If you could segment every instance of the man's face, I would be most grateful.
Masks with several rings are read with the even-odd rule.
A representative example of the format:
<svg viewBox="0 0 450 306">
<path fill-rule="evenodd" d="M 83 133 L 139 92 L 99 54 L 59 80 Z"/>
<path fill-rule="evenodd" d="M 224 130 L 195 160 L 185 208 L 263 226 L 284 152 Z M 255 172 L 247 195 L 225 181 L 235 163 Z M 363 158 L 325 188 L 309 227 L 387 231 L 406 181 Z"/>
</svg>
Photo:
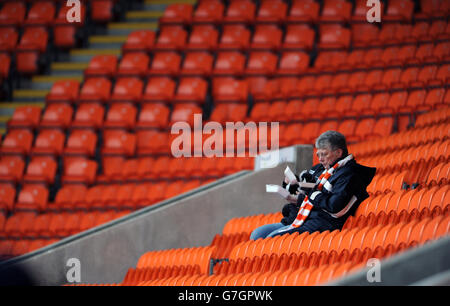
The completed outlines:
<svg viewBox="0 0 450 306">
<path fill-rule="evenodd" d="M 333 150 L 329 148 L 323 148 L 321 149 L 317 149 L 316 155 L 318 156 L 319 162 L 326 168 L 324 169 L 329 169 L 331 165 L 333 165 L 336 160 L 341 157 L 343 152 L 342 149 L 337 149 Z"/>
</svg>

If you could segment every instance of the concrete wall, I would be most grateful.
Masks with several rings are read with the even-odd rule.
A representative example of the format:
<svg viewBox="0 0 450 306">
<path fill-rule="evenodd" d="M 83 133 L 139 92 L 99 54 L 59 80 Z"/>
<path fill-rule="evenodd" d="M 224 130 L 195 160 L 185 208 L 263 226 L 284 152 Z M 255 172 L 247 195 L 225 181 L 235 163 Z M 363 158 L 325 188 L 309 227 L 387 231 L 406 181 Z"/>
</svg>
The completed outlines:
<svg viewBox="0 0 450 306">
<path fill-rule="evenodd" d="M 0 284 L 11 284 L 28 283 L 40 285 L 59 285 L 67 282 L 66 275 L 71 266 L 66 265 L 70 258 L 79 258 L 81 269 L 81 282 L 90 283 L 116 283 L 122 281 L 128 268 L 135 267 L 140 256 L 147 251 L 175 248 L 182 248 L 209 245 L 215 234 L 221 233 L 223 227 L 231 218 L 279 211 L 285 202 L 276 194 L 266 194 L 265 184 L 281 184 L 284 177 L 283 173 L 287 164 L 293 169 L 305 169 L 311 167 L 312 153 L 312 146 L 296 146 L 295 153 L 281 160 L 287 161 L 274 168 L 242 172 L 222 179 L 188 193 L 146 208 L 112 222 L 65 239 L 55 244 L 4 263 L 0 265 Z"/>
</svg>

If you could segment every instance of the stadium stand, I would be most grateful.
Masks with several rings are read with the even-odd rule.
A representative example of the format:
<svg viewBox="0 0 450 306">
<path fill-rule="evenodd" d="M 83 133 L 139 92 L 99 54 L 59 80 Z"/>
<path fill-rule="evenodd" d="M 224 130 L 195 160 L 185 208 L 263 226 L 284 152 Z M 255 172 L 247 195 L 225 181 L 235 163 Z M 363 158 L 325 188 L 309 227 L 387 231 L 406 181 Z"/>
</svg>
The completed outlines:
<svg viewBox="0 0 450 306">
<path fill-rule="evenodd" d="M 261 225 L 280 221 L 279 212 L 230 219 L 206 246 L 151 251 L 141 254 L 135 267 L 129 267 L 120 285 L 312 285 L 323 284 L 362 269 L 369 258 L 385 259 L 446 236 L 450 230 L 450 91 L 449 1 L 403 0 L 383 1 L 382 23 L 368 24 L 365 19 L 367 7 L 364 0 L 202 0 L 194 1 L 110 0 L 82 1 L 82 22 L 73 24 L 65 22 L 65 1 L 5 1 L 0 1 L 0 98 L 0 129 L 3 134 L 0 145 L 0 259 L 7 260 L 29 253 L 71 236 L 243 170 L 253 170 L 253 158 L 175 158 L 170 155 L 171 124 L 184 120 L 193 126 L 193 114 L 201 112 L 204 122 L 253 121 L 280 122 L 280 147 L 312 143 L 324 130 L 333 129 L 345 134 L 350 144 L 349 150 L 361 164 L 376 167 L 378 172 L 368 189 L 370 196 L 347 221 L 341 231 L 287 235 L 255 241 L 249 241 L 251 231 Z"/>
</svg>

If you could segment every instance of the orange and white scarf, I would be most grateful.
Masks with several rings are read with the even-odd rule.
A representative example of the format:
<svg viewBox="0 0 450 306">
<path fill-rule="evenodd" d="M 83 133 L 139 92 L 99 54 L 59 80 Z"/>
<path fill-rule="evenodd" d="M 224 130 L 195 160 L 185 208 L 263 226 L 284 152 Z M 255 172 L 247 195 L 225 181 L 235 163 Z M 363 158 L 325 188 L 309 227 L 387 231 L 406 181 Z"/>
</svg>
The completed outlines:
<svg viewBox="0 0 450 306">
<path fill-rule="evenodd" d="M 317 191 L 314 191 L 309 197 L 305 196 L 296 218 L 290 226 L 284 230 L 288 230 L 300 227 L 304 222 L 307 218 L 313 207 L 313 205 L 310 200 L 314 200 L 317 195 L 321 193 L 322 189 L 324 188 L 329 191 L 332 191 L 332 186 L 328 180 L 338 168 L 343 166 L 349 161 L 353 159 L 353 155 L 350 154 L 345 158 L 336 163 L 333 167 L 324 170 L 317 181 L 316 185 L 317 187 Z"/>
</svg>

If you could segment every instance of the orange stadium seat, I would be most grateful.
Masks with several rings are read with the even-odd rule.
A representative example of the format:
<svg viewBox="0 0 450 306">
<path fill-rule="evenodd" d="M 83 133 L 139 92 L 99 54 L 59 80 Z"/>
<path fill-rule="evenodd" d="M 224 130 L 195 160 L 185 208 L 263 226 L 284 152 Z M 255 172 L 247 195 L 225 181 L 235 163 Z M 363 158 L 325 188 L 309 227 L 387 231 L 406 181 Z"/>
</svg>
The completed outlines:
<svg viewBox="0 0 450 306">
<path fill-rule="evenodd" d="M 125 52 L 147 52 L 151 51 L 155 43 L 156 36 L 154 31 L 148 30 L 136 30 L 129 34 L 126 41 L 122 46 L 122 50 L 125 54 Z"/>
<path fill-rule="evenodd" d="M 231 0 L 223 19 L 224 22 L 235 23 L 250 23 L 254 21 L 255 17 L 256 10 L 256 6 L 254 2 L 250 0 Z"/>
</svg>

